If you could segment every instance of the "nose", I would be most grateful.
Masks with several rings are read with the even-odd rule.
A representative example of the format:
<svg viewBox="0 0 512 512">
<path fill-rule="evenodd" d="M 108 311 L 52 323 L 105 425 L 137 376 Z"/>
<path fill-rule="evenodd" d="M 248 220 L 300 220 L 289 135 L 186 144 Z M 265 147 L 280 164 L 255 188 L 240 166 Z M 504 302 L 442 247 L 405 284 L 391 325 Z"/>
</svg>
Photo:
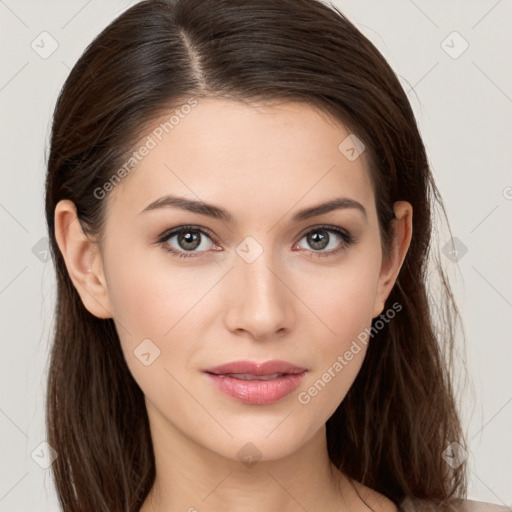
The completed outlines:
<svg viewBox="0 0 512 512">
<path fill-rule="evenodd" d="M 290 275 L 279 265 L 271 257 L 270 251 L 265 251 L 253 261 L 249 262 L 238 256 L 235 259 L 234 266 L 229 276 L 227 306 L 225 317 L 226 326 L 232 332 L 239 335 L 244 334 L 260 341 L 282 336 L 291 330 L 296 317 L 294 307 L 295 298 L 289 283 Z"/>
</svg>

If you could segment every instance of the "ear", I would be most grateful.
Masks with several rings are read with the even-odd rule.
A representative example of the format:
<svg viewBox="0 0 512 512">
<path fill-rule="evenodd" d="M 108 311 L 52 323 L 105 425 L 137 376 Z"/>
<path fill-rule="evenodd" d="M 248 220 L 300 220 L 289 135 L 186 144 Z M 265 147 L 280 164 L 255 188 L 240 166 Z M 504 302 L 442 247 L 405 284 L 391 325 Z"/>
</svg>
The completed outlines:
<svg viewBox="0 0 512 512">
<path fill-rule="evenodd" d="M 412 206 L 409 202 L 403 201 L 398 201 L 394 203 L 395 219 L 391 220 L 394 234 L 390 252 L 387 258 L 383 259 L 379 276 L 373 316 L 375 318 L 382 313 L 386 301 L 395 283 L 409 247 L 412 236 Z"/>
<path fill-rule="evenodd" d="M 56 240 L 66 265 L 68 273 L 85 307 L 90 313 L 99 318 L 112 318 L 111 307 L 103 269 L 103 264 L 98 244 L 83 231 L 76 213 L 76 208 L 73 202 L 69 200 L 60 200 L 56 206 L 54 215 Z"/>
</svg>

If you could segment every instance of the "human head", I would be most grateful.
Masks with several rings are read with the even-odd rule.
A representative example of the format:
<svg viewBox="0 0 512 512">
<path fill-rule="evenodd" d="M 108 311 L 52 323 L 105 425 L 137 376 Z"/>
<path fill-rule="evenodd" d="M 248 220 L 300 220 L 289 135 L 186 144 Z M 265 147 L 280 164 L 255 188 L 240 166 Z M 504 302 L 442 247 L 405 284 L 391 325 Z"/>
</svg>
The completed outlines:
<svg viewBox="0 0 512 512">
<path fill-rule="evenodd" d="M 58 280 L 58 315 L 50 382 L 49 415 L 52 419 L 49 438 L 58 443 L 56 428 L 86 436 L 106 426 L 125 448 L 121 455 L 110 445 L 122 468 L 139 467 L 138 490 L 142 496 L 154 476 L 147 418 L 141 414 L 145 399 L 124 362 L 116 326 L 111 319 L 91 315 L 70 278 L 55 237 L 54 211 L 61 199 L 73 201 L 84 232 L 102 243 L 108 216 L 108 195 L 103 199 L 97 196 L 155 122 L 186 103 L 188 98 L 227 100 L 250 104 L 304 104 L 339 122 L 365 144 L 364 161 L 373 187 L 383 261 L 389 254 L 393 234 L 394 202 L 402 200 L 413 205 L 413 237 L 400 274 L 382 310 L 397 302 L 404 307 L 400 321 L 387 323 L 371 341 L 362 367 L 349 393 L 326 423 L 331 461 L 357 479 L 366 478 L 368 483 L 397 499 L 421 487 L 421 463 L 408 476 L 404 472 L 404 461 L 413 453 L 446 479 L 439 454 L 447 433 L 458 436 L 455 412 L 443 383 L 434 389 L 429 385 L 433 375 L 442 375 L 428 311 L 424 278 L 431 231 L 431 203 L 435 190 L 424 149 L 407 97 L 383 57 L 342 14 L 318 2 L 289 0 L 246 2 L 242 1 L 145 1 L 133 7 L 101 33 L 75 66 L 64 87 L 55 111 L 47 186 L 47 218 Z M 445 433 L 433 439 L 432 454 L 418 446 L 419 419 L 431 396 L 444 396 L 431 420 L 433 426 L 445 425 Z M 56 407 L 59 393 L 69 393 L 87 411 L 95 402 L 93 416 L 84 419 L 71 405 L 67 415 Z M 426 496 L 445 497 L 441 476 L 424 487 Z M 121 417 L 130 421 L 133 436 L 144 449 L 134 450 L 122 429 Z M 390 406 L 408 410 L 409 421 L 398 425 L 399 420 L 388 415 Z M 88 464 L 108 470 L 107 458 L 90 451 Z M 394 436 L 401 441 L 403 453 L 384 453 L 385 446 Z M 102 394 L 99 415 L 97 399 L 82 385 L 87 377 Z M 65 458 L 56 461 L 56 472 L 64 480 Z M 462 469 L 453 473 L 453 490 L 460 482 Z M 421 364 L 426 369 L 424 381 L 413 369 Z M 381 418 L 383 429 L 370 424 L 375 414 Z M 358 443 L 358 429 L 365 431 L 363 446 Z M 112 194 L 122 191 L 122 180 Z M 341 451 L 340 439 L 346 439 Z"/>
</svg>

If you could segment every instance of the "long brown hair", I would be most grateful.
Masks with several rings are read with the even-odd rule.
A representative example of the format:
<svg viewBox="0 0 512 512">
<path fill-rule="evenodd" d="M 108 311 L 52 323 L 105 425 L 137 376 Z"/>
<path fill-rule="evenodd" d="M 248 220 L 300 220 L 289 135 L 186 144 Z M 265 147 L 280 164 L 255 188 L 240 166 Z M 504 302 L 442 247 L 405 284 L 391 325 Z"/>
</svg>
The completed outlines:
<svg viewBox="0 0 512 512">
<path fill-rule="evenodd" d="M 387 255 L 392 234 L 393 201 L 408 200 L 413 206 L 413 236 L 407 256 L 385 307 L 398 302 L 404 309 L 373 336 L 355 383 L 326 425 L 329 457 L 341 471 L 399 503 L 406 498 L 420 498 L 439 507 L 466 495 L 466 465 L 450 466 L 441 455 L 451 442 L 465 445 L 450 375 L 454 345 L 454 328 L 460 316 L 441 265 L 436 266 L 442 285 L 435 303 L 444 323 L 435 326 L 434 301 L 428 292 L 427 263 L 433 256 L 431 245 L 435 204 L 446 217 L 428 162 L 426 153 L 408 98 L 387 62 L 371 42 L 335 8 L 313 0 L 145 0 L 128 9 L 95 38 L 73 68 L 60 93 L 54 112 L 46 187 L 46 215 L 57 279 L 55 334 L 50 358 L 46 407 L 48 443 L 59 453 L 51 468 L 59 499 L 65 512 L 137 512 L 142 505 L 155 479 L 155 461 L 143 394 L 125 363 L 113 319 L 98 319 L 86 310 L 70 279 L 55 239 L 54 210 L 60 199 L 74 201 L 81 226 L 88 235 L 101 236 L 106 204 L 93 192 L 110 180 L 150 123 L 188 98 L 221 97 L 244 101 L 297 100 L 315 106 L 340 120 L 365 143 L 375 196 L 383 251 Z"/>
</svg>

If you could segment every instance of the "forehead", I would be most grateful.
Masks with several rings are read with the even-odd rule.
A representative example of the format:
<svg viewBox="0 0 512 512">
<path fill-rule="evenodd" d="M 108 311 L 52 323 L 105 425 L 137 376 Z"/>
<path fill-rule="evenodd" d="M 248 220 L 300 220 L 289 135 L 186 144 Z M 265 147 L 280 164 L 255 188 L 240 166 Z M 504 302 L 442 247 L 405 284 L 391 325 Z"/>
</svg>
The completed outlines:
<svg viewBox="0 0 512 512">
<path fill-rule="evenodd" d="M 342 195 L 369 205 L 373 202 L 373 193 L 364 153 L 353 161 L 339 147 L 351 134 L 341 122 L 305 103 L 283 103 L 271 105 L 250 105 L 240 102 L 216 99 L 202 99 L 190 108 L 175 108 L 156 120 L 144 131 L 134 149 L 136 164 L 111 192 L 113 208 L 123 208 L 138 213 L 149 203 L 166 194 L 181 195 L 210 202 L 220 202 L 230 210 L 250 211 L 257 215 L 267 213 L 269 203 L 291 208 L 294 203 L 310 204 Z"/>
</svg>

